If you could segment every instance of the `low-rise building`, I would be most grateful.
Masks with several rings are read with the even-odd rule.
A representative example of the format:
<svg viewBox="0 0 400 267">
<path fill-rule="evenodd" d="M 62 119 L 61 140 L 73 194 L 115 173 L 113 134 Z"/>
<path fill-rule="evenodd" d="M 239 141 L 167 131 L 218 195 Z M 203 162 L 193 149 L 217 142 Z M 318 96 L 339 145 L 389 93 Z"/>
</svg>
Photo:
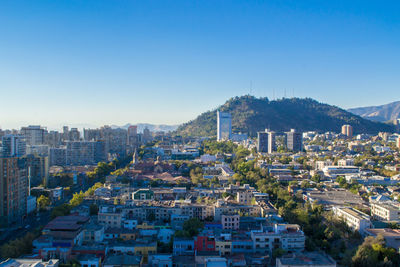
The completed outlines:
<svg viewBox="0 0 400 267">
<path fill-rule="evenodd" d="M 364 234 L 365 229 L 371 228 L 372 225 L 370 220 L 370 216 L 364 213 L 353 208 L 347 207 L 335 207 L 334 206 L 333 211 L 336 217 L 343 219 L 346 224 L 355 231 L 359 231 L 362 234 Z"/>
<path fill-rule="evenodd" d="M 400 222 L 400 210 L 399 206 L 397 206 L 389 202 L 385 203 L 371 203 L 371 214 L 374 218 L 379 220 L 386 221 Z"/>
</svg>

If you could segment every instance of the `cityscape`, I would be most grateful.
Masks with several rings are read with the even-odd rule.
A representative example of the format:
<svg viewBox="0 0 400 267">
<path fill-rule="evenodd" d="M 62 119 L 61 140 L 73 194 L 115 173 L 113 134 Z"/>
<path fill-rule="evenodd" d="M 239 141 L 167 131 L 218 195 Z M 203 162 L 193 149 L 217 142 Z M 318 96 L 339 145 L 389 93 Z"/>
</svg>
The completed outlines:
<svg viewBox="0 0 400 267">
<path fill-rule="evenodd" d="M 333 266 L 352 264 L 359 259 L 351 254 L 351 248 L 359 253 L 365 242 L 384 242 L 387 260 L 397 264 L 400 241 L 400 187 L 400 134 L 384 132 L 374 135 L 354 132 L 351 125 L 345 124 L 336 132 L 318 133 L 314 131 L 300 132 L 295 129 L 286 132 L 267 129 L 258 132 L 255 138 L 231 131 L 234 119 L 229 113 L 216 110 L 217 137 L 184 137 L 175 132 L 151 132 L 147 127 L 140 133 L 134 124 L 127 129 L 106 127 L 80 130 L 64 126 L 61 131 L 48 131 L 44 126 L 32 125 L 16 130 L 1 130 L 1 199 L 2 239 L 1 256 L 5 258 L 4 266 L 39 263 L 45 266 L 67 265 L 96 266 Z"/>
<path fill-rule="evenodd" d="M 150 1 L 119 0 L 53 1 L 3 0 L 0 4 L 0 51 L 0 267 L 375 267 L 400 267 L 400 53 L 400 5 L 395 1 L 209 1 L 176 0 Z"/>
</svg>

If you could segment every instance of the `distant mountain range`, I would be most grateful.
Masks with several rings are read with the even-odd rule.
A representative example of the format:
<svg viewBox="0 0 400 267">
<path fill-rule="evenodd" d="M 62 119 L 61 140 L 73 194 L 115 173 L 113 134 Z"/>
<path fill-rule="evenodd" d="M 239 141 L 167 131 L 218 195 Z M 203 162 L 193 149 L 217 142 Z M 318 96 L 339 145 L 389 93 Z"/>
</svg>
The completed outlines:
<svg viewBox="0 0 400 267">
<path fill-rule="evenodd" d="M 218 109 L 224 112 L 229 112 L 232 116 L 232 128 L 233 132 L 240 132 L 247 133 L 251 136 L 256 136 L 257 131 L 262 131 L 266 128 L 276 131 L 287 131 L 294 128 L 300 131 L 313 131 L 324 132 L 329 131 L 340 132 L 342 124 L 348 124 L 352 125 L 354 129 L 354 133 L 376 133 L 380 131 L 394 131 L 393 125 L 376 122 L 362 118 L 338 107 L 321 103 L 309 98 L 302 99 L 298 98 L 287 98 L 271 101 L 266 98 L 258 98 L 248 95 L 245 96 L 232 98 L 216 109 L 204 113 L 200 115 L 195 119 L 178 127 L 176 134 L 190 136 L 216 136 L 216 128 L 217 121 L 216 110 Z"/>
<path fill-rule="evenodd" d="M 396 101 L 385 105 L 364 107 L 354 108 L 348 109 L 348 111 L 352 113 L 360 116 L 367 119 L 380 122 L 385 122 L 400 118 L 400 101 Z"/>
<path fill-rule="evenodd" d="M 144 129 L 147 128 L 151 131 L 154 132 L 159 131 L 170 132 L 175 131 L 178 127 L 178 125 L 166 125 L 162 124 L 160 125 L 144 123 L 132 124 L 129 123 L 122 126 L 112 125 L 111 127 L 115 129 L 116 128 L 128 129 L 128 127 L 132 125 L 135 125 L 139 128 L 137 129 L 139 133 L 143 132 Z"/>
</svg>

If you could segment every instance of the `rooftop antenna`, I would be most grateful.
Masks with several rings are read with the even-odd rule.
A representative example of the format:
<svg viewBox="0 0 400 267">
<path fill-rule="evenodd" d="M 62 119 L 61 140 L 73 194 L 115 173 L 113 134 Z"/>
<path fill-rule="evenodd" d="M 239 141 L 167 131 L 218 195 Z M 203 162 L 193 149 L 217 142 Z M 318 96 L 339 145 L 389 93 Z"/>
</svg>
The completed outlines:
<svg viewBox="0 0 400 267">
<path fill-rule="evenodd" d="M 284 90 L 284 98 L 286 98 L 286 87 Z"/>
<path fill-rule="evenodd" d="M 275 100 L 275 89 L 273 89 L 273 98 L 271 99 Z"/>
<path fill-rule="evenodd" d="M 292 88 L 292 93 L 293 99 L 295 97 L 294 94 L 294 88 Z"/>
<path fill-rule="evenodd" d="M 250 81 L 250 95 L 252 95 L 252 81 Z"/>
</svg>

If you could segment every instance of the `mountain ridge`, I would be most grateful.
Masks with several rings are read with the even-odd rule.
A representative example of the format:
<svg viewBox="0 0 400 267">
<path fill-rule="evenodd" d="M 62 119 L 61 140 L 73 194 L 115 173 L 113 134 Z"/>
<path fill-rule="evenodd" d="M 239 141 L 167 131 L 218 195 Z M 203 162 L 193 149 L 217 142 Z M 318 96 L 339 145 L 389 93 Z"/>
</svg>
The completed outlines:
<svg viewBox="0 0 400 267">
<path fill-rule="evenodd" d="M 394 129 L 392 125 L 367 120 L 338 107 L 318 102 L 310 98 L 284 98 L 270 101 L 267 97 L 257 98 L 246 94 L 245 96 L 233 97 L 217 108 L 203 113 L 193 120 L 179 126 L 175 133 L 180 135 L 199 136 L 216 136 L 216 123 L 217 125 L 216 111 L 229 112 L 232 116 L 232 131 L 248 133 L 251 136 L 256 136 L 258 131 L 262 131 L 266 128 L 276 131 L 288 131 L 292 128 L 302 131 L 313 131 L 324 132 L 329 131 L 340 132 L 342 124 L 348 124 L 352 125 L 354 129 L 354 133 L 376 133 L 380 131 L 393 131 Z"/>
<path fill-rule="evenodd" d="M 370 106 L 354 108 L 348 109 L 348 111 L 352 113 L 373 121 L 383 122 L 390 121 L 400 118 L 400 101 L 396 101 L 387 104 L 375 106 Z"/>
</svg>

